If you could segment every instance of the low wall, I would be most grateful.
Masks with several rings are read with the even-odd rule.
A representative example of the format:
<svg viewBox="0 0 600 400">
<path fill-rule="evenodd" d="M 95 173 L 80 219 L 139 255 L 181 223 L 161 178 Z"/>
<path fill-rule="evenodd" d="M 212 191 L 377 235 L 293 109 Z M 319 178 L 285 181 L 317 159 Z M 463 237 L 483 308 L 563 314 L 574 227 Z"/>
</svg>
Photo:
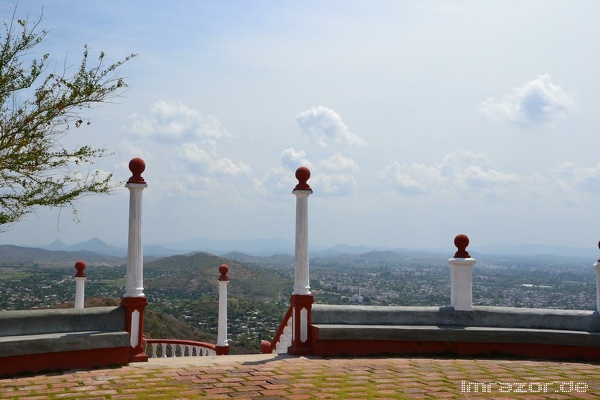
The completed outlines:
<svg viewBox="0 0 600 400">
<path fill-rule="evenodd" d="M 78 368 L 88 368 L 113 365 L 123 365 L 128 362 L 130 346 L 129 334 L 124 330 L 125 322 L 125 310 L 121 307 L 95 307 L 97 308 L 11 311 L 0 312 L 0 375 L 48 370 L 56 370 Z"/>
<path fill-rule="evenodd" d="M 398 354 L 421 354 L 452 353 L 466 355 L 481 355 L 498 353 L 528 357 L 555 358 L 576 358 L 600 360 L 600 317 L 597 312 L 577 310 L 565 310 L 489 307 L 474 307 L 472 311 L 457 311 L 450 307 L 390 307 L 323 305 L 314 304 L 312 310 L 312 322 L 311 329 L 313 350 L 316 355 L 328 356 L 351 355 L 355 356 L 391 353 Z"/>
</svg>

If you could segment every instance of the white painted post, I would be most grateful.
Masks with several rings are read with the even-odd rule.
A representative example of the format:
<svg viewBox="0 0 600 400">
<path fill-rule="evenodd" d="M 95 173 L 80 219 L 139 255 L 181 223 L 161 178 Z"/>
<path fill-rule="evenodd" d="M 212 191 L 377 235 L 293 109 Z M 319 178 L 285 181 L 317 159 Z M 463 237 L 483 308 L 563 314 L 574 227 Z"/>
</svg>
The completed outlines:
<svg viewBox="0 0 600 400">
<path fill-rule="evenodd" d="M 143 190 L 148 186 L 141 175 L 145 168 L 145 164 L 141 158 L 136 158 L 130 161 L 130 169 L 133 174 L 125 186 L 130 190 L 129 215 L 128 250 L 127 261 L 127 277 L 124 297 L 144 297 L 143 288 L 143 253 L 142 230 L 142 198 Z"/>
<path fill-rule="evenodd" d="M 143 291 L 143 255 L 142 232 L 142 194 L 147 185 L 141 174 L 145 169 L 145 162 L 140 158 L 133 158 L 128 165 L 132 175 L 125 186 L 130 190 L 127 271 L 125 292 L 121 304 L 126 310 L 126 317 L 125 326 L 130 335 L 130 361 L 135 362 L 148 360 L 144 347 L 143 331 L 144 323 L 144 310 L 148 303 Z"/>
<path fill-rule="evenodd" d="M 600 312 L 600 258 L 593 266 L 595 267 L 596 273 L 596 297 L 597 301 L 596 310 L 599 314 Z M 598 246 L 600 249 L 600 243 L 599 241 Z"/>
<path fill-rule="evenodd" d="M 600 312 L 600 263 L 598 262 L 594 264 L 596 271 L 596 290 L 597 304 L 596 309 L 599 314 Z"/>
<path fill-rule="evenodd" d="M 454 240 L 454 244 L 458 249 L 453 258 L 449 259 L 448 262 L 451 268 L 451 305 L 455 310 L 466 311 L 472 311 L 472 269 L 477 260 L 471 258 L 466 249 L 469 243 L 469 238 L 463 234 L 458 234 Z"/>
<path fill-rule="evenodd" d="M 314 300 L 310 291 L 309 276 L 308 226 L 308 198 L 313 192 L 307 182 L 310 177 L 310 170 L 305 167 L 301 167 L 296 170 L 295 175 L 299 182 L 292 192 L 296 197 L 295 258 L 294 281 L 293 292 L 291 298 L 293 328 L 292 331 L 292 343 L 287 352 L 294 355 L 303 355 L 312 353 L 310 335 L 311 311 Z"/>
<path fill-rule="evenodd" d="M 84 261 L 79 260 L 75 263 L 75 267 L 77 271 L 76 276 L 75 274 L 76 290 L 74 306 L 75 309 L 84 309 L 84 294 L 85 282 L 87 278 L 84 270 L 86 266 Z"/>
<path fill-rule="evenodd" d="M 216 346 L 216 355 L 229 355 L 229 348 L 227 336 L 227 284 L 229 283 L 229 279 L 227 273 L 229 269 L 227 265 L 224 264 L 219 267 L 220 276 L 219 277 L 219 303 L 218 326 L 218 336 Z"/>
<path fill-rule="evenodd" d="M 299 167 L 296 172 L 296 177 L 299 181 L 292 193 L 296 196 L 295 257 L 294 282 L 293 295 L 306 295 L 311 294 L 309 282 L 309 262 L 308 239 L 308 198 L 313 192 L 307 182 L 310 176 L 310 170 L 305 167 Z"/>
</svg>

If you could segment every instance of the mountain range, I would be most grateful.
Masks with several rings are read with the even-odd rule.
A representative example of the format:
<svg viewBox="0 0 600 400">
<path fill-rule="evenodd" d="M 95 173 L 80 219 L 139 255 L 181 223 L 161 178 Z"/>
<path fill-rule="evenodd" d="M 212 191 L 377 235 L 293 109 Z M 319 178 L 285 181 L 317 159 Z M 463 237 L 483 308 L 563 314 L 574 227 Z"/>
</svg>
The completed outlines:
<svg viewBox="0 0 600 400">
<path fill-rule="evenodd" d="M 233 240 L 191 239 L 183 242 L 168 244 L 164 246 L 154 245 L 144 245 L 144 254 L 152 256 L 166 256 L 190 253 L 200 251 L 218 255 L 234 251 L 238 251 L 253 255 L 267 255 L 280 253 L 287 254 L 293 254 L 294 248 L 294 244 L 284 239 L 267 239 Z M 127 245 L 110 245 L 98 238 L 92 238 L 92 239 L 74 244 L 68 245 L 60 240 L 56 240 L 48 245 L 40 246 L 42 249 L 54 251 L 80 251 L 85 250 L 124 258 L 127 254 Z"/>
<path fill-rule="evenodd" d="M 0 245 L 0 259 L 5 263 L 30 263 L 53 264 L 69 260 L 83 259 L 106 264 L 124 263 L 127 255 L 126 246 L 110 245 L 98 238 L 93 238 L 89 240 L 69 245 L 59 240 L 38 248 L 9 245 Z M 193 239 L 178 243 L 171 243 L 164 246 L 152 245 L 144 245 L 144 255 L 148 261 L 168 256 L 204 252 L 217 255 L 234 255 L 228 258 L 244 261 L 248 258 L 258 257 L 283 256 L 293 256 L 294 246 L 292 242 L 284 239 L 224 240 Z M 500 259 L 523 258 L 558 258 L 564 261 L 570 258 L 594 263 L 599 257 L 600 252 L 596 247 L 580 248 L 561 246 L 529 245 L 514 245 L 490 244 L 467 249 L 473 257 L 482 260 L 488 258 Z M 310 246 L 310 258 L 337 259 L 362 257 L 367 262 L 371 260 L 384 261 L 392 261 L 397 259 L 420 258 L 448 259 L 453 256 L 455 249 L 450 248 L 446 249 L 418 250 L 402 248 L 390 248 L 371 246 L 354 246 L 339 244 L 332 247 Z"/>
</svg>

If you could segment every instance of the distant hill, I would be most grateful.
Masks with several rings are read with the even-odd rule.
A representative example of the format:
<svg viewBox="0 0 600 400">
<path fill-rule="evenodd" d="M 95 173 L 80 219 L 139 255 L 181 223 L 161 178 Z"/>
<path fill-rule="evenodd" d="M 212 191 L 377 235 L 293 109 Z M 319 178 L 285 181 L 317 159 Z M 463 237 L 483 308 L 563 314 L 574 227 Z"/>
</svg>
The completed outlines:
<svg viewBox="0 0 600 400">
<path fill-rule="evenodd" d="M 367 262 L 369 261 L 384 262 L 395 262 L 400 261 L 406 258 L 406 257 L 398 253 L 388 250 L 384 251 L 373 251 L 362 254 L 358 256 L 358 258 Z"/>
<path fill-rule="evenodd" d="M 98 265 L 120 265 L 124 260 L 116 257 L 95 253 L 96 252 L 82 250 L 78 251 L 53 251 L 37 248 L 14 246 L 16 245 L 0 245 L 0 265 L 9 266 L 27 266 L 36 265 L 49 267 L 56 266 L 64 266 L 74 265 L 76 261 L 81 260 L 88 262 L 93 262 Z"/>
<path fill-rule="evenodd" d="M 179 243 L 171 243 L 164 245 L 167 247 L 180 250 L 195 251 L 201 251 L 220 255 L 237 251 L 251 255 L 262 256 L 266 256 L 279 253 L 288 254 L 293 254 L 294 250 L 294 243 L 288 240 L 279 238 L 271 239 L 250 239 L 228 240 L 219 240 L 195 238 Z"/>
<path fill-rule="evenodd" d="M 595 243 L 591 243 L 589 248 L 579 248 L 564 246 L 532 245 L 513 245 L 491 244 L 477 247 L 471 250 L 484 254 L 508 257 L 523 256 L 552 256 L 588 259 L 593 262 L 600 257 L 600 251 Z"/>
<path fill-rule="evenodd" d="M 54 251 L 65 251 L 69 252 L 82 251 L 91 251 L 96 253 L 118 257 L 127 257 L 127 250 L 126 246 L 122 247 L 110 245 L 98 238 L 95 237 L 87 241 L 83 241 L 70 245 L 66 244 L 60 240 L 56 240 L 47 246 L 41 246 L 42 249 Z M 151 257 L 161 257 L 192 252 L 189 250 L 173 249 L 155 245 L 144 245 L 143 247 L 144 255 Z"/>
<path fill-rule="evenodd" d="M 144 245 L 144 259 L 146 263 L 160 257 L 204 252 L 214 254 L 252 266 L 272 267 L 293 266 L 294 253 L 293 242 L 283 239 L 224 240 L 192 239 L 184 242 L 161 245 Z M 70 245 L 58 240 L 40 248 L 9 245 L 0 245 L 0 265 L 37 264 L 41 266 L 69 265 L 78 259 L 103 264 L 112 265 L 126 262 L 126 247 L 110 245 L 98 238 L 93 238 L 89 240 Z M 327 249 L 311 244 L 309 253 L 311 260 L 335 260 L 341 262 L 360 258 L 367 262 L 390 262 L 413 259 L 422 260 L 447 260 L 457 250 L 451 246 L 443 250 L 414 250 L 403 248 L 388 248 L 372 246 L 354 246 L 339 244 Z M 490 244 L 486 245 L 469 246 L 468 250 L 472 256 L 480 260 L 517 259 L 546 260 L 550 263 L 557 262 L 564 258 L 587 260 L 593 263 L 600 257 L 600 252 L 594 244 L 587 248 L 578 248 L 563 246 Z"/>
<path fill-rule="evenodd" d="M 222 257 L 242 263 L 250 266 L 254 266 L 266 268 L 274 267 L 279 268 L 286 267 L 293 268 L 294 264 L 294 256 L 286 254 L 277 254 L 270 256 L 256 256 L 238 252 L 232 252 L 223 255 Z"/>
<path fill-rule="evenodd" d="M 80 251 L 89 251 L 101 254 L 121 257 L 125 257 L 127 254 L 127 250 L 123 248 L 112 246 L 95 237 L 89 240 L 70 245 L 66 244 L 60 240 L 57 240 L 46 246 L 41 247 L 46 250 L 71 252 Z"/>
<path fill-rule="evenodd" d="M 163 258 L 147 264 L 144 269 L 145 275 L 144 279 L 147 294 L 156 291 L 168 295 L 170 291 L 176 291 L 178 298 L 182 294 L 189 294 L 195 296 L 203 294 L 218 294 L 219 265 L 226 264 L 229 268 L 230 283 L 228 287 L 228 293 L 233 297 L 242 297 L 263 298 L 269 300 L 277 299 L 283 293 L 290 293 L 291 287 L 286 287 L 287 281 L 276 273 L 250 267 L 239 262 L 203 252 L 187 255 L 179 255 Z"/>
<path fill-rule="evenodd" d="M 381 247 L 367 246 L 361 245 L 357 246 L 353 246 L 344 244 L 338 244 L 330 248 L 316 253 L 339 254 L 353 254 L 357 255 L 362 254 L 373 251 L 380 251 L 385 249 Z"/>
</svg>

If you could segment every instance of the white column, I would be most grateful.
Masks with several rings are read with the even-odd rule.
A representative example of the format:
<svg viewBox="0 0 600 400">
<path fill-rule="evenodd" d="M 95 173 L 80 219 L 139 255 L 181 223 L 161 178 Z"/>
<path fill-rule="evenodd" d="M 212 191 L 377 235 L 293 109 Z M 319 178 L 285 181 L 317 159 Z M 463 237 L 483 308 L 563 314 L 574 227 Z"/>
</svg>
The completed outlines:
<svg viewBox="0 0 600 400">
<path fill-rule="evenodd" d="M 309 276 L 308 226 L 308 197 L 312 194 L 312 190 L 307 182 L 310 177 L 310 170 L 305 167 L 301 167 L 296 170 L 295 175 L 299 182 L 292 192 L 296 197 L 295 255 L 294 286 L 292 295 L 290 300 L 292 311 L 292 342 L 288 349 L 288 354 L 299 355 L 312 354 L 312 348 L 310 326 L 312 318 L 311 313 L 312 305 L 314 301 L 313 296 L 310 291 Z"/>
<path fill-rule="evenodd" d="M 468 311 L 472 311 L 472 269 L 477 260 L 471 258 L 466 249 L 469 243 L 469 238 L 463 234 L 458 234 L 454 240 L 454 244 L 458 249 L 453 258 L 449 259 L 448 262 L 451 268 L 451 305 L 455 310 Z"/>
<path fill-rule="evenodd" d="M 144 183 L 131 183 L 127 182 L 126 186 L 130 191 L 129 216 L 128 251 L 127 266 L 127 272 L 125 292 L 124 297 L 144 297 L 143 288 L 143 253 L 142 230 L 142 197 L 143 191 L 148 185 Z"/>
<path fill-rule="evenodd" d="M 451 305 L 455 310 L 472 311 L 472 269 L 477 260 L 470 258 L 452 258 L 447 261 L 451 267 Z"/>
<path fill-rule="evenodd" d="M 227 330 L 227 286 L 229 282 L 229 278 L 227 276 L 228 266 L 224 264 L 218 268 L 221 274 L 219 278 L 219 305 L 218 324 L 218 328 L 217 347 L 228 347 Z"/>
<path fill-rule="evenodd" d="M 294 281 L 294 286 L 292 294 L 303 295 L 311 294 L 309 282 L 309 263 L 308 240 L 308 196 L 312 194 L 312 190 L 303 190 L 294 190 L 293 193 L 296 197 L 296 222 L 295 245 L 295 258 Z"/>
<path fill-rule="evenodd" d="M 148 302 L 143 292 L 143 262 L 142 227 L 142 194 L 147 185 L 142 175 L 145 169 L 145 162 L 140 158 L 134 158 L 129 163 L 129 168 L 132 174 L 126 185 L 130 192 L 127 270 L 125 292 L 120 305 L 126 309 L 125 331 L 129 332 L 131 345 L 129 358 L 129 362 L 144 362 L 148 360 L 145 350 L 145 342 L 143 337 L 144 329 L 144 312 Z"/>
<path fill-rule="evenodd" d="M 76 288 L 74 307 L 76 309 L 84 309 L 84 294 L 85 282 L 87 278 L 84 271 L 86 264 L 82 261 L 77 261 L 75 265 L 77 272 L 75 276 Z"/>
<path fill-rule="evenodd" d="M 85 277 L 75 277 L 76 285 L 75 305 L 74 308 L 79 309 L 85 308 L 84 307 L 84 285 L 87 278 Z"/>
<path fill-rule="evenodd" d="M 600 314 L 600 259 L 599 261 L 594 264 L 594 265 L 596 272 L 596 292 L 597 304 L 596 309 Z"/>
</svg>

